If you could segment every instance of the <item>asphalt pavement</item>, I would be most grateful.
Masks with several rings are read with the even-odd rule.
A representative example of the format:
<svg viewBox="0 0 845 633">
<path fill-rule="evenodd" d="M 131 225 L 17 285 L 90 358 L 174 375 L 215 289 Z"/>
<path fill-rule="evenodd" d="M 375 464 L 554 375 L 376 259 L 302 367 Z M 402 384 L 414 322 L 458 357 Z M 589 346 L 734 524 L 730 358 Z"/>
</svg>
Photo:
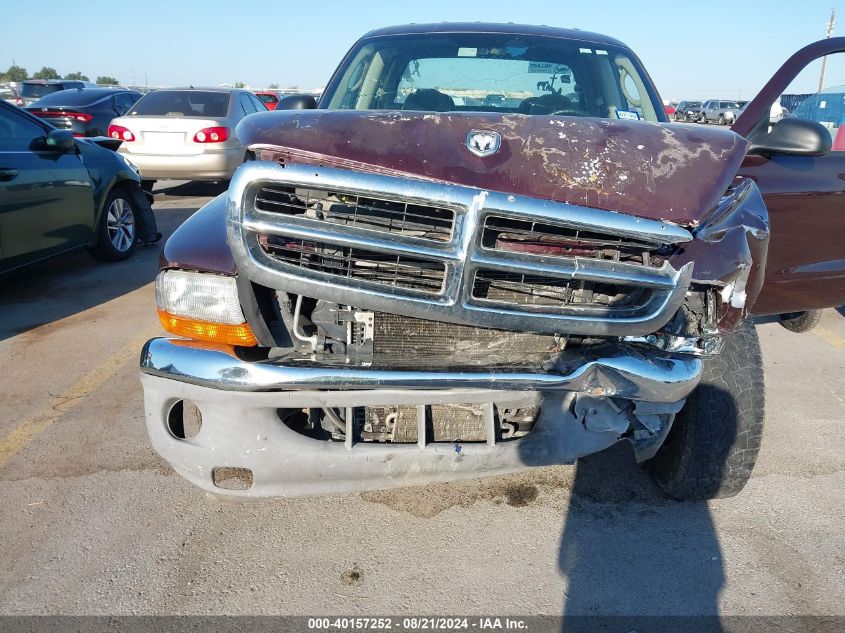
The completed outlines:
<svg viewBox="0 0 845 633">
<path fill-rule="evenodd" d="M 146 435 L 137 365 L 141 341 L 161 332 L 155 313 L 154 286 L 159 246 L 139 249 L 129 261 L 112 265 L 94 262 L 83 252 L 0 281 L 0 614 L 534 614 L 845 615 L 845 311 L 828 310 L 816 331 L 798 336 L 771 322 L 758 325 L 766 364 L 767 416 L 762 449 L 750 484 L 738 497 L 703 504 L 666 501 L 621 445 L 571 466 L 538 469 L 518 475 L 417 488 L 316 498 L 228 501 L 205 494 L 180 478 L 151 450 Z M 165 236 L 222 188 L 211 185 L 166 183 L 157 189 L 155 210 Z"/>
</svg>

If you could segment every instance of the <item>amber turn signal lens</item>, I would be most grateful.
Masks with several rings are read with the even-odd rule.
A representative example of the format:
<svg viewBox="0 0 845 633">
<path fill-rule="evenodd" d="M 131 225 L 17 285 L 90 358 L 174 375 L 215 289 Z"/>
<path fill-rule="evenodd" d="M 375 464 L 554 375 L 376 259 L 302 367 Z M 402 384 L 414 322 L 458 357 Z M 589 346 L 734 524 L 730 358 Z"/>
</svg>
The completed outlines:
<svg viewBox="0 0 845 633">
<path fill-rule="evenodd" d="M 206 322 L 173 315 L 163 310 L 158 310 L 159 317 L 163 328 L 170 333 L 196 340 L 250 347 L 255 346 L 259 343 L 247 323 L 232 325 Z"/>
</svg>

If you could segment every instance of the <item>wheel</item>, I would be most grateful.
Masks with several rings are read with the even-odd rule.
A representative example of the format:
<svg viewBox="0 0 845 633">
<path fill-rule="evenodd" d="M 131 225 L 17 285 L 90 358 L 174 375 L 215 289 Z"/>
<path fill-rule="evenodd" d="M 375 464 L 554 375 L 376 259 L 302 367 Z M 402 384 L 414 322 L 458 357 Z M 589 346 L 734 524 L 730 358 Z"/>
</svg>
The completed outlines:
<svg viewBox="0 0 845 633">
<path fill-rule="evenodd" d="M 141 180 L 140 184 L 141 188 L 145 191 L 151 192 L 156 182 L 156 180 Z"/>
<path fill-rule="evenodd" d="M 702 124 L 707 124 L 708 122 L 706 115 L 701 115 L 698 121 L 698 122 Z"/>
<path fill-rule="evenodd" d="M 720 114 L 718 118 L 718 124 L 722 126 L 725 125 L 725 120 L 724 115 Z"/>
<path fill-rule="evenodd" d="M 793 332 L 802 333 L 809 331 L 816 327 L 819 323 L 822 317 L 822 310 L 810 310 L 802 312 L 788 313 L 779 315 L 779 322 L 785 328 Z"/>
<path fill-rule="evenodd" d="M 764 382 L 762 358 L 756 331 L 750 319 L 726 337 L 721 354 L 704 359 L 701 381 L 676 417 L 666 440 L 653 458 L 644 464 L 667 496 L 680 500 L 708 499 L 733 496 L 740 492 L 750 477 L 760 445 L 764 420 Z"/>
<path fill-rule="evenodd" d="M 97 244 L 88 251 L 96 258 L 105 261 L 119 261 L 124 260 L 131 256 L 136 246 L 136 229 L 138 217 L 138 213 L 135 207 L 136 203 L 128 191 L 122 187 L 115 187 L 109 194 L 106 200 L 97 230 Z"/>
</svg>

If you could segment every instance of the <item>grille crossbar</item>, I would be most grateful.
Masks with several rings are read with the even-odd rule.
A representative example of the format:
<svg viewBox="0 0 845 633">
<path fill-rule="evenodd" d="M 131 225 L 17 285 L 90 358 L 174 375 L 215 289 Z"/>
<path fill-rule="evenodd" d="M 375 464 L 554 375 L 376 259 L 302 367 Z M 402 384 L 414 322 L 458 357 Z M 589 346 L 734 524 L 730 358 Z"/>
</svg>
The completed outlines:
<svg viewBox="0 0 845 633">
<path fill-rule="evenodd" d="M 627 336 L 651 333 L 669 320 L 682 302 L 692 274 L 691 263 L 676 271 L 668 261 L 677 245 L 693 238 L 687 230 L 673 225 L 600 210 L 420 180 L 305 165 L 254 162 L 239 168 L 229 190 L 229 240 L 239 268 L 258 283 L 298 294 L 382 312 L 468 325 L 542 333 Z"/>
</svg>

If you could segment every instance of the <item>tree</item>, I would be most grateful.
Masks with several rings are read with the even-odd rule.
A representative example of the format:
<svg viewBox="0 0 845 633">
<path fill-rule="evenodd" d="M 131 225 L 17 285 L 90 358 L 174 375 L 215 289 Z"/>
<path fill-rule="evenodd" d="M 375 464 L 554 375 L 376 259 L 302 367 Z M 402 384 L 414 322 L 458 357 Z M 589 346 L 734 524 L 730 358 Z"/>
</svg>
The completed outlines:
<svg viewBox="0 0 845 633">
<path fill-rule="evenodd" d="M 239 81 L 238 81 L 234 83 L 234 88 L 245 88 L 245 84 L 243 82 Z"/>
<path fill-rule="evenodd" d="M 274 90 L 279 89 L 280 85 L 276 83 L 272 83 L 268 85 L 268 89 Z"/>
<path fill-rule="evenodd" d="M 110 76 L 97 76 L 96 83 L 100 85 L 117 85 L 120 83 L 116 79 Z"/>
<path fill-rule="evenodd" d="M 67 74 L 64 79 L 75 80 L 86 81 L 90 81 L 89 77 L 83 74 L 79 71 Z"/>
<path fill-rule="evenodd" d="M 33 79 L 43 79 L 47 80 L 54 79 L 60 79 L 61 77 L 54 68 L 50 67 L 42 67 L 42 69 L 37 72 L 33 75 Z"/>
<path fill-rule="evenodd" d="M 0 75 L 0 80 L 7 82 L 20 82 L 25 80 L 29 77 L 27 71 L 22 67 L 15 65 L 11 65 L 8 70 Z"/>
</svg>

